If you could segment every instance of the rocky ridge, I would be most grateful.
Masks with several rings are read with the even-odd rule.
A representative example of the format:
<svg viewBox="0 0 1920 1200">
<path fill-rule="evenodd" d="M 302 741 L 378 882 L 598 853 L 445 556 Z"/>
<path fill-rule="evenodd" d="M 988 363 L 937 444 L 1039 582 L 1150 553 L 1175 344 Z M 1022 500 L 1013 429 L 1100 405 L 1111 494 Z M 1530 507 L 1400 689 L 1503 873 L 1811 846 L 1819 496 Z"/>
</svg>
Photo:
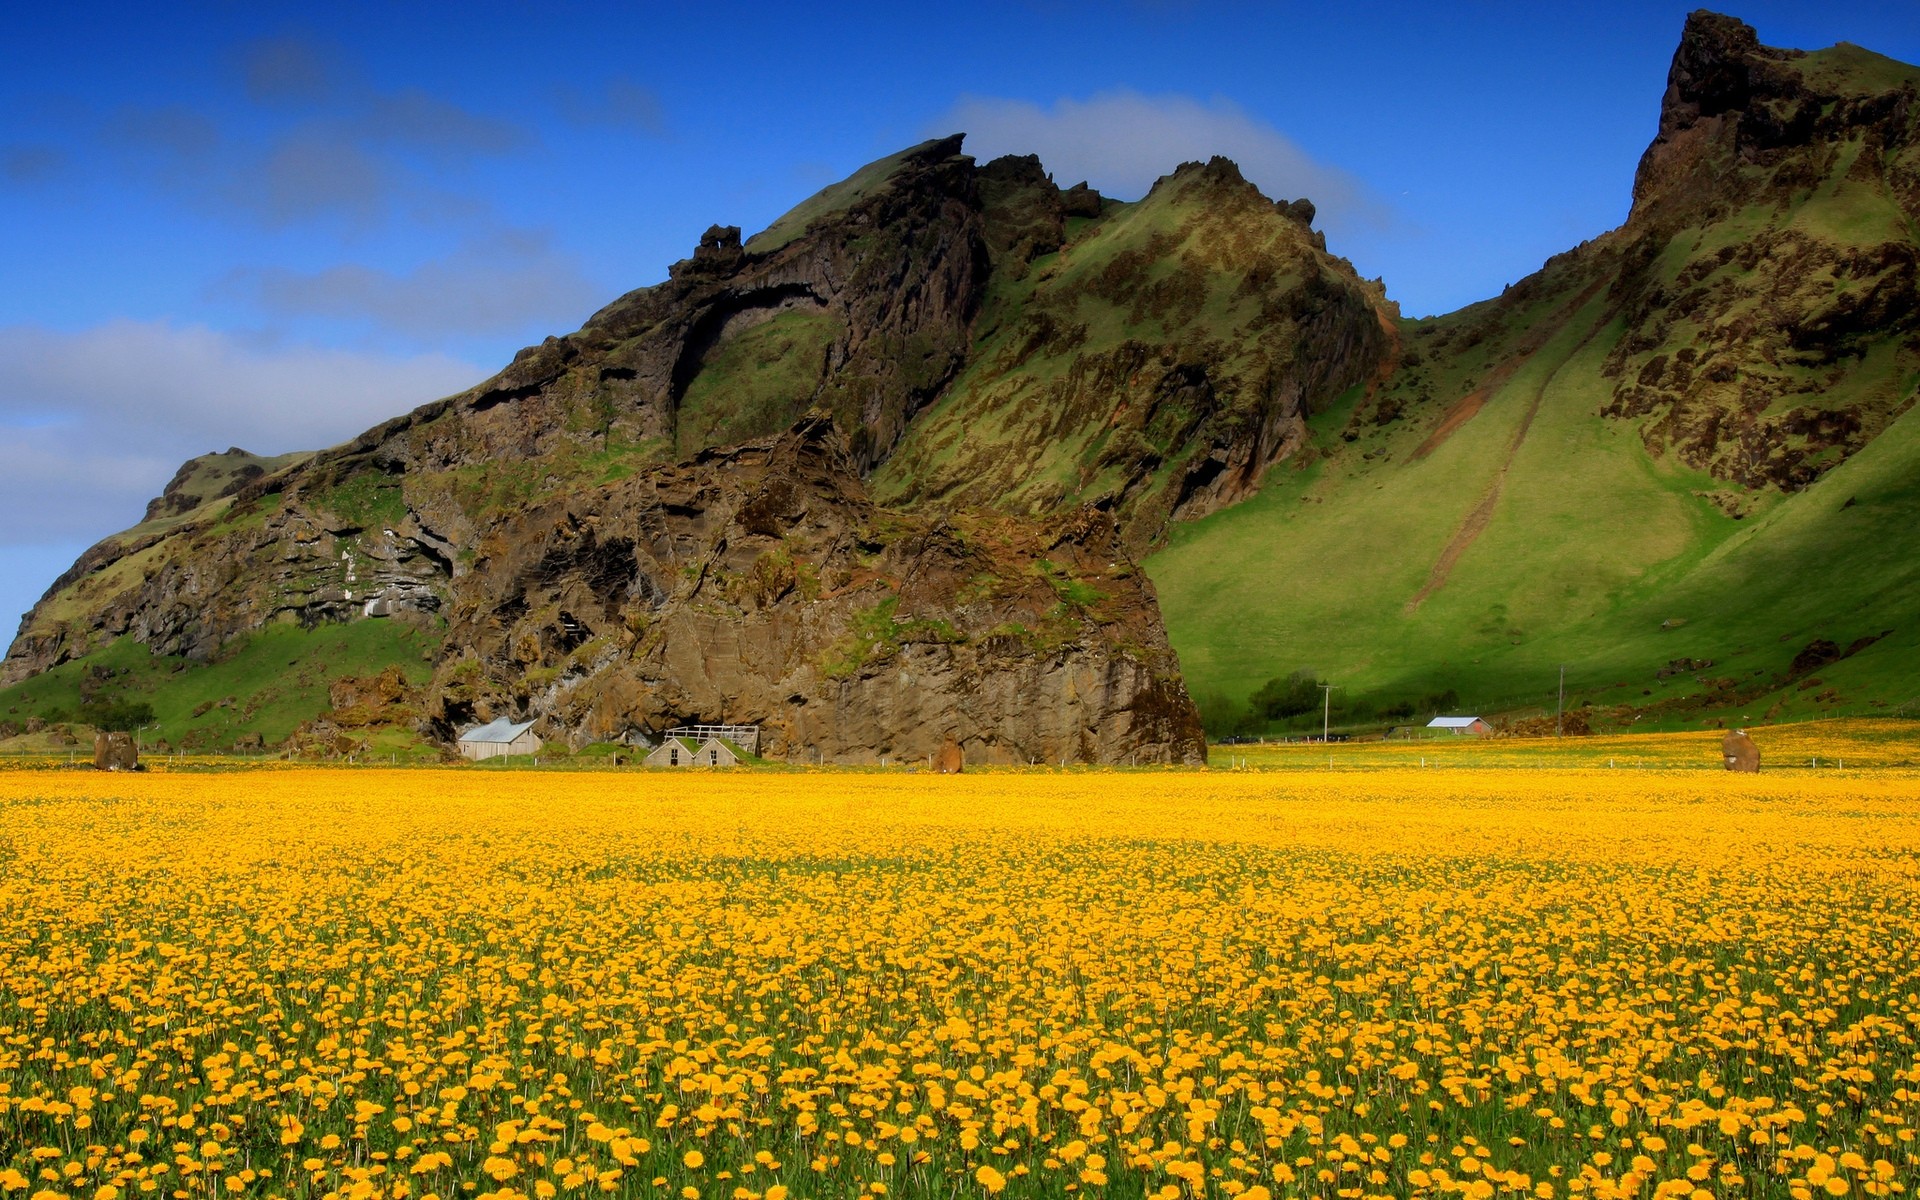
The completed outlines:
<svg viewBox="0 0 1920 1200">
<path fill-rule="evenodd" d="M 1010 518 L 913 518 L 878 509 L 858 480 L 850 447 L 829 418 L 816 415 L 776 438 L 721 450 L 517 513 L 486 534 L 475 566 L 450 589 L 447 656 L 434 682 L 431 714 L 442 736 L 500 714 L 544 713 L 542 733 L 586 743 L 655 734 L 678 723 L 759 724 L 762 755 L 781 761 L 821 754 L 827 762 L 922 761 L 953 741 L 970 762 L 1203 762 L 1198 721 L 1161 628 L 1152 588 L 1121 546 L 1111 519 L 1093 510 L 1043 525 Z"/>
</svg>

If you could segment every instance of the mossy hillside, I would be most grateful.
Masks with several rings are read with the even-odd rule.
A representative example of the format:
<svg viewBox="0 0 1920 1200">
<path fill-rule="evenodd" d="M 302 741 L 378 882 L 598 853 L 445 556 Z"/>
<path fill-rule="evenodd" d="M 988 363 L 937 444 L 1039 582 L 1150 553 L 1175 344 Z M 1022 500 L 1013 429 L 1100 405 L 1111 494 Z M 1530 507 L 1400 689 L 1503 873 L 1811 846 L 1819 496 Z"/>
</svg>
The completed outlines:
<svg viewBox="0 0 1920 1200">
<path fill-rule="evenodd" d="M 1367 404 L 1317 417 L 1313 442 L 1246 504 L 1174 531 L 1166 548 L 1148 561 L 1184 671 L 1211 722 L 1224 730 L 1241 718 L 1245 699 L 1266 680 L 1305 667 L 1344 687 L 1349 708 L 1378 710 L 1451 688 L 1468 710 L 1552 705 L 1560 663 L 1568 663 L 1570 702 L 1630 707 L 1643 728 L 1706 720 L 1784 719 L 1900 702 L 1920 693 L 1905 670 L 1916 638 L 1920 539 L 1910 527 L 1920 469 L 1920 427 L 1911 411 L 1808 489 L 1789 495 L 1732 487 L 1671 454 L 1655 454 L 1633 423 L 1599 416 L 1611 389 L 1600 368 L 1626 331 L 1594 299 L 1489 395 L 1482 407 L 1425 456 L 1414 457 L 1451 405 L 1410 399 L 1399 417 L 1376 425 Z M 1495 506 L 1439 587 L 1418 602 L 1441 557 L 1499 477 Z M 1795 657 L 1818 640 L 1846 647 L 1892 630 L 1894 634 L 1816 672 L 1791 673 Z M 1479 371 L 1430 355 L 1420 386 L 1444 396 L 1465 388 Z M 1407 326 L 1410 346 L 1448 338 L 1450 321 Z M 1891 375 L 1869 355 L 1859 385 L 1885 387 Z M 1537 394 L 1539 406 L 1524 438 L 1508 457 L 1521 415 Z M 1710 668 L 1667 670 L 1675 662 L 1712 663 Z"/>
<path fill-rule="evenodd" d="M 174 528 L 185 520 L 202 515 L 203 507 L 223 501 L 247 484 L 273 476 L 312 457 L 311 452 L 297 452 L 273 456 L 262 456 L 234 448 L 227 451 L 199 456 L 186 462 L 167 485 L 162 495 L 152 503 L 146 520 L 120 535 L 129 539 Z"/>
<path fill-rule="evenodd" d="M 1642 723 L 1741 721 L 1900 705 L 1920 691 L 1901 667 L 1920 632 L 1911 479 L 1920 440 L 1912 415 L 1920 374 L 1915 268 L 1920 242 L 1905 196 L 1920 160 L 1914 141 L 1885 132 L 1911 111 L 1884 99 L 1920 72 L 1847 47 L 1781 60 L 1826 91 L 1769 102 L 1767 112 L 1706 130 L 1700 157 L 1651 151 L 1628 225 L 1557 258 L 1500 297 L 1435 320 L 1399 324 L 1400 356 L 1392 375 L 1312 422 L 1311 438 L 1250 503 L 1174 532 L 1149 564 L 1188 679 L 1218 728 L 1262 682 L 1304 668 L 1345 686 L 1356 708 L 1382 708 L 1453 687 L 1470 708 L 1552 704 L 1561 662 L 1575 696 Z"/>
<path fill-rule="evenodd" d="M 820 390 L 827 371 L 829 350 L 844 331 L 841 322 L 827 314 L 792 309 L 727 339 L 688 384 L 677 409 L 676 453 L 684 458 L 710 446 L 729 445 L 777 434 L 805 413 Z"/>
<path fill-rule="evenodd" d="M 1096 501 L 1116 506 L 1126 518 L 1157 533 L 1172 502 L 1159 495 L 1191 455 L 1215 438 L 1241 433 L 1251 438 L 1273 402 L 1278 379 L 1302 372 L 1308 327 L 1324 309 L 1343 307 L 1371 322 L 1370 301 L 1360 283 L 1317 251 L 1306 225 L 1284 213 L 1223 164 L 1184 167 L 1135 205 L 1110 205 L 1099 220 L 1085 222 L 1059 252 L 1037 258 L 1022 271 L 997 273 L 976 328 L 976 347 L 970 363 L 938 402 L 916 420 L 898 452 L 876 472 L 875 492 L 884 500 L 1037 512 Z"/>
<path fill-rule="evenodd" d="M 422 657 L 436 645 L 434 632 L 391 621 L 360 621 L 311 629 L 274 624 L 245 639 L 216 661 L 205 663 L 153 655 L 141 644 L 127 637 L 0 692 L 0 720 L 23 725 L 29 716 L 51 721 L 72 719 L 89 695 L 148 702 L 154 710 L 155 724 L 141 733 L 143 740 L 202 750 L 230 749 L 244 734 L 257 733 L 269 746 L 282 741 L 300 725 L 329 711 L 331 683 L 344 677 L 373 674 L 397 665 L 412 683 L 424 681 L 430 670 Z"/>
<path fill-rule="evenodd" d="M 1851 95 L 1873 96 L 1898 90 L 1909 85 L 1920 87 L 1920 66 L 1902 62 L 1850 43 L 1842 42 L 1822 50 L 1811 51 L 1787 63 L 1799 72 L 1817 89 Z"/>
</svg>

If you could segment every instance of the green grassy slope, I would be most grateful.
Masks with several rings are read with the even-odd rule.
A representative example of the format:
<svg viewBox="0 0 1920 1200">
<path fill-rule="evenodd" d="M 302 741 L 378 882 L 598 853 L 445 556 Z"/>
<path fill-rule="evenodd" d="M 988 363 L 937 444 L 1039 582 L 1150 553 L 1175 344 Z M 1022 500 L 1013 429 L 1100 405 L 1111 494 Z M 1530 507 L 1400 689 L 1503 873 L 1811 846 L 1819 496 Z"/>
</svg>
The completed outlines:
<svg viewBox="0 0 1920 1200">
<path fill-rule="evenodd" d="M 397 664 L 412 683 L 423 682 L 431 671 L 422 654 L 433 644 L 433 634 L 391 621 L 364 621 L 307 630 L 292 626 L 272 626 L 244 640 L 215 662 L 202 664 L 179 658 L 153 656 L 144 645 L 127 638 L 12 687 L 0 689 L 0 721 L 22 727 L 34 716 L 51 723 L 72 720 L 89 694 L 150 704 L 156 723 L 141 734 L 145 743 L 164 742 L 189 749 L 229 749 L 243 733 L 259 733 L 269 746 L 282 740 L 302 723 L 329 711 L 329 685 L 339 678 L 375 674 Z"/>
<path fill-rule="evenodd" d="M 1862 448 L 1797 493 L 1737 485 L 1689 464 L 1643 422 L 1600 415 L 1614 393 L 1604 368 L 1626 334 L 1600 290 L 1579 290 L 1572 270 L 1563 286 L 1546 288 L 1558 303 L 1507 314 L 1493 346 L 1430 354 L 1378 402 L 1349 401 L 1314 418 L 1315 444 L 1272 471 L 1258 497 L 1183 528 L 1147 563 L 1190 683 L 1215 729 L 1233 728 L 1249 695 L 1268 679 L 1306 668 L 1341 686 L 1357 716 L 1452 689 L 1465 707 L 1499 710 L 1549 703 L 1563 662 L 1574 701 L 1644 710 L 1650 723 L 1805 714 L 1920 696 L 1911 655 L 1920 631 L 1920 417 L 1913 412 L 1914 380 L 1893 370 L 1894 349 L 1881 346 L 1827 386 L 1821 401 L 1901 414 Z M 1891 635 L 1838 664 L 1792 674 L 1794 657 L 1822 638 L 1844 649 L 1891 630 Z M 1484 318 L 1471 313 L 1402 327 L 1412 353 Z M 1683 659 L 1711 665 L 1657 674 Z M 1390 421 L 1376 419 L 1398 399 L 1405 405 Z M 1486 387 L 1477 411 L 1467 400 Z"/>
<path fill-rule="evenodd" d="M 1848 45 L 1800 56 L 1760 48 L 1738 23 L 1700 13 L 1691 18 L 1659 139 L 1642 162 L 1629 224 L 1555 260 L 1500 298 L 1436 319 L 1400 325 L 1400 361 L 1390 377 L 1314 416 L 1312 443 L 1272 470 L 1254 500 L 1181 528 L 1147 564 L 1190 683 L 1217 732 L 1247 726 L 1247 700 L 1266 681 L 1306 669 L 1340 686 L 1353 720 L 1453 691 L 1462 710 L 1515 711 L 1552 704 L 1562 663 L 1573 703 L 1594 705 L 1602 724 L 1661 725 L 1788 718 L 1851 709 L 1891 709 L 1920 698 L 1920 419 L 1913 410 L 1920 383 L 1920 144 L 1906 95 L 1920 71 Z M 1751 95 L 1700 95 L 1744 78 Z M 1699 113 L 1733 104 L 1745 109 L 1706 122 Z M 1713 56 L 1739 58 L 1744 77 Z"/>
</svg>

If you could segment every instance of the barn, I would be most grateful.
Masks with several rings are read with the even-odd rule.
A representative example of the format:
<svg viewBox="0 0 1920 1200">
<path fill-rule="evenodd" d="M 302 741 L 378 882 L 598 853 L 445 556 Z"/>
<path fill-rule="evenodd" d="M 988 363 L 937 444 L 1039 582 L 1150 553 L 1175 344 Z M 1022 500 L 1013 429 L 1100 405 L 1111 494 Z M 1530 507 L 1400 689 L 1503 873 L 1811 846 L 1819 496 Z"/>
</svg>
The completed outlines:
<svg viewBox="0 0 1920 1200">
<path fill-rule="evenodd" d="M 540 738 L 531 731 L 535 721 L 516 723 L 504 718 L 500 718 L 462 734 L 458 741 L 459 752 L 466 758 L 477 761 L 510 755 L 531 755 L 538 752 L 543 744 Z"/>
<path fill-rule="evenodd" d="M 1478 716 L 1461 716 L 1459 717 L 1436 717 L 1428 723 L 1426 728 L 1455 735 L 1469 734 L 1485 737 L 1493 731 L 1490 724 Z"/>
</svg>

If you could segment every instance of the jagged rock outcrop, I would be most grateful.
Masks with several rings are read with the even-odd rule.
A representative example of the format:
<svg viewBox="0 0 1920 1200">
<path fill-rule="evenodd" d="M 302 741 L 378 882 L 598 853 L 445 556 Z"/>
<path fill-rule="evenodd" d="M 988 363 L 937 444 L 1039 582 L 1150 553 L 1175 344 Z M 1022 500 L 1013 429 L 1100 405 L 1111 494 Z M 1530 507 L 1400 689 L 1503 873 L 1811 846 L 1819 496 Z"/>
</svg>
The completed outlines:
<svg viewBox="0 0 1920 1200">
<path fill-rule="evenodd" d="M 1623 232 L 1610 293 L 1625 331 L 1606 364 L 1616 383 L 1607 414 L 1637 421 L 1650 446 L 1743 487 L 1797 491 L 1866 445 L 1911 402 L 1895 374 L 1858 370 L 1870 358 L 1912 363 L 1920 330 L 1920 244 L 1913 233 L 1920 206 L 1920 74 L 1849 45 L 1809 53 L 1763 46 L 1752 28 L 1730 17 L 1698 11 L 1689 18 L 1671 67 L 1658 133 L 1636 172 L 1633 213 Z"/>
<path fill-rule="evenodd" d="M 925 761 L 951 740 L 970 762 L 1200 762 L 1205 758 L 1200 727 L 1161 627 L 1152 588 L 1119 544 L 1112 521 L 1092 510 L 1043 524 L 1009 518 L 917 519 L 875 508 L 859 481 L 850 450 L 830 419 L 817 415 L 772 440 L 719 451 L 534 507 L 486 532 L 474 568 L 452 586 L 447 641 L 452 648 L 429 691 L 429 710 L 443 736 L 496 715 L 538 716 L 543 739 L 582 742 L 657 735 L 678 724 L 759 723 L 767 758 L 834 762 Z"/>
<path fill-rule="evenodd" d="M 775 432 L 812 407 L 830 411 L 850 433 L 855 461 L 863 469 L 889 451 L 908 421 L 958 369 L 968 350 L 968 330 L 986 280 L 974 167 L 958 135 L 926 143 L 887 161 L 884 176 L 857 194 L 831 198 L 788 240 L 742 244 L 738 227 L 710 227 L 691 258 L 672 265 L 667 282 L 630 292 L 594 314 L 578 332 L 522 350 L 505 370 L 472 390 L 369 432 L 352 448 L 391 472 L 441 472 L 474 464 L 574 457 L 613 450 L 664 459 Z"/>
</svg>

